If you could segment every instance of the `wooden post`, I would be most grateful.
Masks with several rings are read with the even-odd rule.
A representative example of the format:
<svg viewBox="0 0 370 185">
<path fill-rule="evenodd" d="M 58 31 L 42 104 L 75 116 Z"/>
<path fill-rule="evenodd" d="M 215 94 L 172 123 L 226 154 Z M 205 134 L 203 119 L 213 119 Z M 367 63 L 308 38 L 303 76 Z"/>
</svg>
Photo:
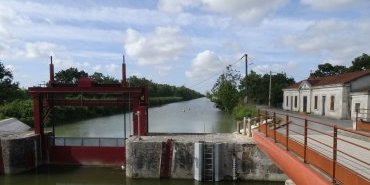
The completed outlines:
<svg viewBox="0 0 370 185">
<path fill-rule="evenodd" d="M 337 127 L 338 126 L 334 125 L 333 130 L 333 160 L 332 169 L 333 167 L 332 171 L 333 175 L 332 173 L 332 181 L 334 185 L 336 183 L 336 179 L 335 179 L 336 177 L 335 172 L 336 174 L 336 169 L 334 168 L 336 168 L 337 152 Z"/>
<path fill-rule="evenodd" d="M 252 137 L 252 133 L 251 128 L 252 130 L 251 125 L 251 120 L 249 117 L 247 121 L 248 127 L 248 137 Z"/>
</svg>

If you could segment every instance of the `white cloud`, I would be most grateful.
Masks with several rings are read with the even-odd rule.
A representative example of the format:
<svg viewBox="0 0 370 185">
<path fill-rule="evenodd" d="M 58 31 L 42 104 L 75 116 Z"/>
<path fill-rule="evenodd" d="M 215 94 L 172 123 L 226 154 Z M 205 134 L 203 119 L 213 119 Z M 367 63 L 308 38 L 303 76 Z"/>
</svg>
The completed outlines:
<svg viewBox="0 0 370 185">
<path fill-rule="evenodd" d="M 143 35 L 137 31 L 133 29 L 128 29 L 126 32 L 126 36 L 124 40 L 124 45 L 127 56 L 137 59 L 139 65 L 154 65 L 161 64 L 167 61 L 176 60 L 183 55 L 189 44 L 188 40 L 183 36 L 180 28 L 176 27 L 157 27 L 154 32 L 147 35 Z"/>
<path fill-rule="evenodd" d="M 168 0 L 159 0 L 157 5 L 160 10 L 170 13 L 179 13 L 183 11 L 184 9 L 185 8 L 193 6 L 196 6 L 201 1 L 195 0 L 185 0 L 180 1 Z"/>
<path fill-rule="evenodd" d="M 335 10 L 345 8 L 363 3 L 367 1 L 368 2 L 367 0 L 301 0 L 301 3 L 309 6 L 317 10 Z"/>
<path fill-rule="evenodd" d="M 111 63 L 113 64 L 109 64 L 104 66 L 107 71 L 111 73 L 112 73 L 116 72 L 119 66 L 115 64 Z"/>
<path fill-rule="evenodd" d="M 254 21 L 259 20 L 273 13 L 288 2 L 287 0 L 273 0 L 275 1 L 267 0 L 230 0 L 226 2 L 223 0 L 203 0 L 204 5 L 205 3 L 206 8 L 212 11 L 217 12 L 230 14 L 235 16 L 242 20 L 247 21 Z"/>
<path fill-rule="evenodd" d="M 288 0 L 273 0 L 275 1 L 267 0 L 229 0 L 226 2 L 223 0 L 202 0 L 182 1 L 164 0 L 160 0 L 158 4 L 159 9 L 168 12 L 173 13 L 177 13 L 182 12 L 185 8 L 190 7 L 198 7 L 203 10 L 213 12 L 225 14 L 237 17 L 241 20 L 246 21 L 258 21 L 272 14 L 288 2 Z"/>
<path fill-rule="evenodd" d="M 55 44 L 47 42 L 35 42 L 33 43 L 26 43 L 25 48 L 25 56 L 28 58 L 34 58 L 50 56 L 55 54 L 54 52 L 57 48 L 57 46 Z"/>
<path fill-rule="evenodd" d="M 157 66 L 156 68 L 159 75 L 164 76 L 166 76 L 168 73 L 172 68 L 171 66 Z"/>
<path fill-rule="evenodd" d="M 277 73 L 293 71 L 297 69 L 298 65 L 299 64 L 295 61 L 288 61 L 287 63 L 283 64 L 265 64 L 259 65 L 252 67 L 252 70 L 259 74 L 266 74 L 270 72 Z"/>
<path fill-rule="evenodd" d="M 196 56 L 192 61 L 192 63 L 190 69 L 185 72 L 185 74 L 188 78 L 195 79 L 204 79 L 216 74 L 218 74 L 224 69 L 227 64 L 227 62 L 223 60 L 212 51 L 206 50 L 202 52 L 197 54 Z"/>
<path fill-rule="evenodd" d="M 315 22 L 304 31 L 299 34 L 291 34 L 284 37 L 283 42 L 284 44 L 312 57 L 319 57 L 329 61 L 337 61 L 334 63 L 341 64 L 349 63 L 354 57 L 369 51 L 368 43 L 370 43 L 370 38 L 368 33 L 370 32 L 370 24 L 368 20 L 347 21 L 341 20 L 324 20 Z"/>
</svg>

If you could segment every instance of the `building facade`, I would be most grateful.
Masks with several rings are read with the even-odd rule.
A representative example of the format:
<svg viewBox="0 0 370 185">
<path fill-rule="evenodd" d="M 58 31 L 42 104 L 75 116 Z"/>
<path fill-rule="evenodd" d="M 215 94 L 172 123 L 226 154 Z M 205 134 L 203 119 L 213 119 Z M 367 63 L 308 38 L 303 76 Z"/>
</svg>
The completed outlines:
<svg viewBox="0 0 370 185">
<path fill-rule="evenodd" d="M 354 119 L 356 115 L 356 110 L 361 109 L 370 109 L 370 70 L 352 72 L 334 76 L 316 78 L 309 78 L 293 85 L 283 90 L 284 94 L 283 109 L 292 111 L 308 113 L 325 116 L 337 119 Z"/>
</svg>

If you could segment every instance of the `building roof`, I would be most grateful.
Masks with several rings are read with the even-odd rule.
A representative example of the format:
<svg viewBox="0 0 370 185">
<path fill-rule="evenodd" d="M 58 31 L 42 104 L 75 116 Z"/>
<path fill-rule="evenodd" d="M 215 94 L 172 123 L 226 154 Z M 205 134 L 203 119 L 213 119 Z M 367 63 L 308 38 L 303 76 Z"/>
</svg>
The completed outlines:
<svg viewBox="0 0 370 185">
<path fill-rule="evenodd" d="M 307 79 L 291 85 L 286 89 L 295 89 L 299 88 L 299 87 L 303 81 L 307 81 L 311 86 L 319 86 L 328 85 L 341 84 L 345 84 L 365 76 L 370 75 L 370 69 L 366 70 L 358 71 L 346 73 L 339 75 L 330 76 L 326 77 L 311 77 Z"/>
</svg>

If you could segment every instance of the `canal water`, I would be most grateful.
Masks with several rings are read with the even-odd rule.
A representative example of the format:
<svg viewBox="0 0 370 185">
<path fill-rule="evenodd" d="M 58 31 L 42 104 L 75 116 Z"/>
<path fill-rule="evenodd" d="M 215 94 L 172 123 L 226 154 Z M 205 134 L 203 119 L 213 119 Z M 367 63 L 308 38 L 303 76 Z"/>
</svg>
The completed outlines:
<svg viewBox="0 0 370 185">
<path fill-rule="evenodd" d="M 235 131 L 235 125 L 231 116 L 221 111 L 215 107 L 214 103 L 205 98 L 200 98 L 198 99 L 181 102 L 173 103 L 157 107 L 149 108 L 149 132 L 181 133 L 229 133 Z M 122 114 L 111 116 L 96 118 L 63 125 L 57 126 L 55 131 L 57 136 L 86 137 L 124 137 L 124 115 Z M 131 131 L 132 114 L 126 114 L 126 135 L 129 136 Z"/>
<path fill-rule="evenodd" d="M 154 179 L 139 179 L 141 180 L 125 178 L 124 172 L 120 168 L 106 167 L 90 167 L 68 166 L 43 166 L 36 170 L 22 174 L 7 176 L 0 176 L 0 184 L 3 185 L 148 185 L 183 185 L 218 184 L 231 185 L 235 184 L 246 185 L 282 185 L 282 182 L 234 182 L 228 181 L 217 183 L 202 183 L 192 180 Z M 217 132 L 228 133 L 235 131 L 235 125 L 232 118 L 215 107 L 214 103 L 205 98 L 202 98 L 194 100 L 169 104 L 149 109 L 149 132 L 187 133 L 213 133 Z M 76 122 L 56 127 L 56 136 L 83 137 L 124 137 L 124 115 L 122 114 Z M 131 115 L 126 114 L 127 129 L 126 133 L 128 137 L 131 131 L 130 124 Z"/>
</svg>

